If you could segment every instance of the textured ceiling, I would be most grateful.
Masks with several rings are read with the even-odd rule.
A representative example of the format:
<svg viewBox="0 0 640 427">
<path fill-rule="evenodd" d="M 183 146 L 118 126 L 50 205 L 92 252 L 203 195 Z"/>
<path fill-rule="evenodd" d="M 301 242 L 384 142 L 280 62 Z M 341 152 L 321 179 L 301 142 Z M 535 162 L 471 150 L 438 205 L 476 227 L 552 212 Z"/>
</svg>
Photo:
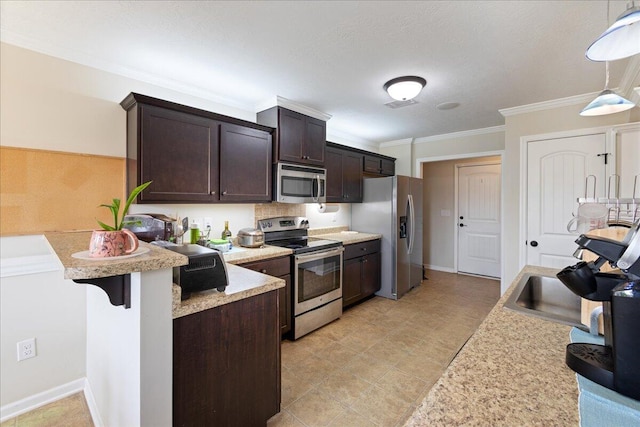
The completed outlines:
<svg viewBox="0 0 640 427">
<path fill-rule="evenodd" d="M 607 1 L 350 1 L 254 1 L 248 2 L 94 1 L 2 1 L 0 12 L 2 41 L 190 93 L 252 111 L 277 95 L 332 115 L 329 129 L 353 138 L 377 143 L 405 138 L 422 137 L 502 125 L 505 121 L 497 110 L 600 91 L 604 85 L 604 64 L 588 61 L 584 56 L 585 49 L 607 26 Z M 428 80 L 427 88 L 416 98 L 419 104 L 393 110 L 383 105 L 391 100 L 381 87 L 388 79 L 404 75 L 419 75 Z M 611 63 L 611 88 L 619 85 L 629 59 Z M 610 22 L 625 9 L 626 1 L 610 1 Z M 459 102 L 459 108 L 442 112 L 434 107 L 442 102 Z"/>
</svg>

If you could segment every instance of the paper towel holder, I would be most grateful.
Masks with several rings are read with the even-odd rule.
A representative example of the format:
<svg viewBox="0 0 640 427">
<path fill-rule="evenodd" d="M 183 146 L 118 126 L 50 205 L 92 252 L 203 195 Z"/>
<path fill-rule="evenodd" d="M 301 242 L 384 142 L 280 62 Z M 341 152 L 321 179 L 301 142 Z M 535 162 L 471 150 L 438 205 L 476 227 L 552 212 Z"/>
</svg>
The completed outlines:
<svg viewBox="0 0 640 427">
<path fill-rule="evenodd" d="M 339 205 L 328 205 L 325 203 L 319 203 L 317 207 L 318 212 L 321 213 L 334 213 L 339 211 L 340 207 Z"/>
</svg>

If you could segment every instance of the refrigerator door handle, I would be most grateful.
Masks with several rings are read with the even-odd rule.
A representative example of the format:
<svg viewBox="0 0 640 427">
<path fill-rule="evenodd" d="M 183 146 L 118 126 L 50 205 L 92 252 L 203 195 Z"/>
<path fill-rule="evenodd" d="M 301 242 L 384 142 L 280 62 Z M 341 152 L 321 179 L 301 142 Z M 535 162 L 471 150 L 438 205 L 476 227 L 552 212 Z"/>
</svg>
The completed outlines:
<svg viewBox="0 0 640 427">
<path fill-rule="evenodd" d="M 409 229 L 408 246 L 409 244 L 408 252 L 410 255 L 413 251 L 413 249 L 415 234 L 415 214 L 413 198 L 410 193 L 408 196 L 409 213 L 410 219 L 409 223 L 410 231 Z"/>
</svg>

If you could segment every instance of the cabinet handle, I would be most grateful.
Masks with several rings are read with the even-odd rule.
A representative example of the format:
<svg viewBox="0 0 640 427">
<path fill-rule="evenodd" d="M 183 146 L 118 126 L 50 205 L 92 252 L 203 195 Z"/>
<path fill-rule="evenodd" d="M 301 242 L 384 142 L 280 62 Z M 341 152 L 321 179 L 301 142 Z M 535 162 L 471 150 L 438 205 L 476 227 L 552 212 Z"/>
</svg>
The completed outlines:
<svg viewBox="0 0 640 427">
<path fill-rule="evenodd" d="M 226 195 L 227 193 L 227 191 L 223 191 L 222 194 L 222 195 Z"/>
<path fill-rule="evenodd" d="M 367 250 L 366 247 L 362 247 L 361 250 L 362 251 L 366 251 Z"/>
<path fill-rule="evenodd" d="M 266 269 L 262 269 L 259 271 L 263 274 L 267 274 L 267 270 Z"/>
<path fill-rule="evenodd" d="M 213 191 L 209 194 L 214 195 L 217 193 L 214 191 Z"/>
</svg>

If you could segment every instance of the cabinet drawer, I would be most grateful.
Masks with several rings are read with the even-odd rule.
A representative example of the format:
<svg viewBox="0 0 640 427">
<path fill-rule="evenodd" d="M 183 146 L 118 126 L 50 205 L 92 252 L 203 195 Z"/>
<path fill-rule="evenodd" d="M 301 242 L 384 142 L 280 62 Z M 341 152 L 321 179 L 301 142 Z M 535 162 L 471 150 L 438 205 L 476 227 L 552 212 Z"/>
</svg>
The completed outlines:
<svg viewBox="0 0 640 427">
<path fill-rule="evenodd" d="M 359 257 L 371 253 L 380 252 L 380 239 L 369 241 L 365 242 L 347 245 L 345 246 L 344 259 L 349 259 Z"/>
<path fill-rule="evenodd" d="M 239 266 L 266 274 L 271 276 L 278 277 L 290 274 L 290 256 L 279 258 L 253 262 L 244 264 L 240 264 Z"/>
</svg>

